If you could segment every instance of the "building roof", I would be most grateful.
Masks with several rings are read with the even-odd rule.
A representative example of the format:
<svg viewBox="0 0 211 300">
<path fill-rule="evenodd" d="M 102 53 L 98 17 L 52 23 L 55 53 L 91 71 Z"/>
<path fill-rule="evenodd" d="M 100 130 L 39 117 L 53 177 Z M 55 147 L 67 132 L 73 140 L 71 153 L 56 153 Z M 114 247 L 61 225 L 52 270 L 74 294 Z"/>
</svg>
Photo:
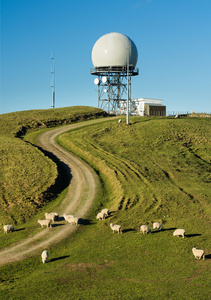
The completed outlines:
<svg viewBox="0 0 211 300">
<path fill-rule="evenodd" d="M 162 104 L 163 100 L 159 99 L 143 98 L 134 98 L 136 99 L 132 99 L 132 101 L 139 102 L 145 102 L 143 103 L 151 106 L 163 106 Z"/>
</svg>

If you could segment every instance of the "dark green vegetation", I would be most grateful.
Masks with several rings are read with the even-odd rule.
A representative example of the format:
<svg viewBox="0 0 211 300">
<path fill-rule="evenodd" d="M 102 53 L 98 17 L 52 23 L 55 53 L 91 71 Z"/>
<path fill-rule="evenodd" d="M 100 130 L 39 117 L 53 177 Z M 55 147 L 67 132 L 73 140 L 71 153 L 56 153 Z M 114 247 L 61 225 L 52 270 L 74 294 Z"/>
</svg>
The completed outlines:
<svg viewBox="0 0 211 300">
<path fill-rule="evenodd" d="M 57 174 L 57 170 L 55 164 L 38 150 L 30 144 L 26 144 L 20 137 L 27 133 L 37 129 L 44 128 L 73 123 L 99 117 L 105 115 L 104 111 L 91 107 L 75 107 L 55 109 L 26 111 L 0 115 L 0 171 L 0 226 L 6 223 L 19 224 L 26 221 L 37 212 L 39 208 L 52 199 L 55 198 L 56 192 L 54 185 Z"/>
<path fill-rule="evenodd" d="M 81 225 L 78 231 L 59 245 L 50 247 L 50 262 L 44 266 L 41 262 L 40 254 L 29 260 L 0 267 L 0 299 L 164 299 L 210 299 L 210 212 L 210 155 L 211 151 L 210 126 L 210 118 L 183 118 L 179 119 L 163 118 L 131 118 L 131 125 L 118 124 L 117 120 L 82 128 L 59 136 L 58 142 L 88 162 L 96 171 L 100 178 L 102 184 L 87 226 Z M 139 232 L 139 227 L 143 224 L 151 225 L 151 221 L 162 221 L 165 231 L 142 236 Z M 95 216 L 102 207 L 108 207 L 112 212 L 110 217 L 103 221 L 96 222 Z M 191 251 L 194 246 L 205 250 L 206 257 L 204 261 L 195 260 Z M 109 226 L 111 222 L 122 225 L 123 235 L 113 234 Z M 183 228 L 187 231 L 185 239 L 173 237 L 174 228 Z"/>
</svg>

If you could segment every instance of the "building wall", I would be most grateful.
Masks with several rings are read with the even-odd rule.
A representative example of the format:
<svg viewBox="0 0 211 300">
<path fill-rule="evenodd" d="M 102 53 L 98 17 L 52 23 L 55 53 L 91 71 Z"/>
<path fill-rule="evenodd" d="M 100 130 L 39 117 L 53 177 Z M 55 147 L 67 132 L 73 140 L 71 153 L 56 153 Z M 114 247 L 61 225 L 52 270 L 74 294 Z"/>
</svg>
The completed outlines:
<svg viewBox="0 0 211 300">
<path fill-rule="evenodd" d="M 166 106 L 163 106 L 161 103 L 164 101 L 160 99 L 139 98 L 136 99 L 132 99 L 130 102 L 130 114 L 132 115 L 145 116 L 143 115 L 150 116 L 165 116 L 166 114 Z M 126 101 L 122 101 L 120 105 L 120 111 L 119 109 L 120 114 L 126 114 Z"/>
<path fill-rule="evenodd" d="M 144 115 L 151 116 L 166 116 L 166 106 L 153 106 L 145 104 L 144 107 Z"/>
</svg>

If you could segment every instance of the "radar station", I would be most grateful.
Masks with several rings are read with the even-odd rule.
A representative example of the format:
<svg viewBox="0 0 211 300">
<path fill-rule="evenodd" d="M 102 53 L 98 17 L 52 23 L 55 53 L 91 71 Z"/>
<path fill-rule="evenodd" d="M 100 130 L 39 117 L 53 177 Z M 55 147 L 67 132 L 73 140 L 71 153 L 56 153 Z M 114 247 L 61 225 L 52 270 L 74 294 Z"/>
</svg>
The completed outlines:
<svg viewBox="0 0 211 300">
<path fill-rule="evenodd" d="M 137 49 L 133 41 L 127 36 L 117 32 L 113 32 L 104 35 L 95 42 L 92 51 L 92 61 L 94 68 L 91 68 L 91 75 L 96 76 L 93 83 L 97 86 L 98 94 L 98 107 L 109 113 L 119 113 L 120 109 L 127 111 L 127 115 L 128 115 L 131 98 L 131 77 L 139 75 L 139 71 L 136 67 L 138 56 Z"/>
</svg>

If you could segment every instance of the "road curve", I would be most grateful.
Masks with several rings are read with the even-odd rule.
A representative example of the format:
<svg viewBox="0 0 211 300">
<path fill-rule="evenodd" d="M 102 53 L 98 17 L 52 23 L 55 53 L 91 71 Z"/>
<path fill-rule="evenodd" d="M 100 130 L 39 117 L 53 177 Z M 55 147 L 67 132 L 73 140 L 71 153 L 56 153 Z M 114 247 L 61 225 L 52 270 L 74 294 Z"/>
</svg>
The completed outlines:
<svg viewBox="0 0 211 300">
<path fill-rule="evenodd" d="M 107 118 L 105 119 L 100 119 L 88 121 L 84 123 L 69 125 L 46 131 L 39 136 L 39 145 L 45 150 L 54 154 L 69 170 L 69 175 L 70 182 L 67 193 L 64 199 L 58 209 L 59 215 L 68 214 L 73 214 L 79 218 L 85 218 L 89 210 L 93 203 L 96 193 L 96 187 L 98 183 L 98 177 L 89 165 L 57 144 L 55 140 L 57 136 L 63 133 L 84 126 L 88 126 L 95 123 L 108 121 L 115 118 Z M 39 228 L 39 232 L 34 235 L 23 240 L 15 245 L 0 250 L 0 265 L 6 264 L 10 262 L 21 260 L 36 254 L 38 250 L 40 255 L 42 250 L 46 249 L 54 243 L 58 243 L 76 230 L 77 226 L 66 225 L 62 224 L 57 224 L 52 228 L 47 228 L 43 229 Z M 37 223 L 36 226 L 40 226 Z"/>
</svg>

